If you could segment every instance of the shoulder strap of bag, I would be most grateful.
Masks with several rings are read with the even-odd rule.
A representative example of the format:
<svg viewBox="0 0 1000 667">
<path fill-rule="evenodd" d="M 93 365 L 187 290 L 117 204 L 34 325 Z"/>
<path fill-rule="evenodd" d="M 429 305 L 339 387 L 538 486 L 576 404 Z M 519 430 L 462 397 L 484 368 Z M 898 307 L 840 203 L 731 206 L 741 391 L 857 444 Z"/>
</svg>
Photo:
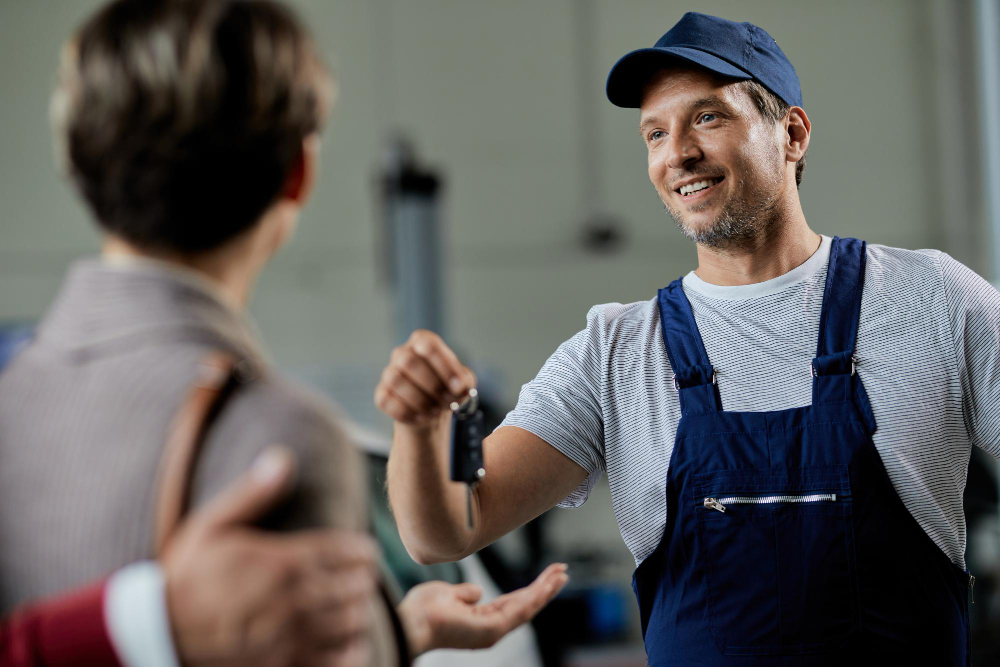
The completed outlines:
<svg viewBox="0 0 1000 667">
<path fill-rule="evenodd" d="M 193 472 L 208 429 L 237 383 L 238 359 L 224 352 L 212 352 L 200 362 L 198 378 L 188 392 L 170 427 L 158 470 L 154 501 L 154 516 L 153 552 L 158 558 L 189 508 Z"/>
<path fill-rule="evenodd" d="M 236 386 L 251 379 L 253 373 L 240 372 L 241 363 L 234 357 L 224 352 L 213 352 L 200 362 L 198 377 L 186 396 L 171 425 L 158 470 L 155 493 L 153 551 L 156 557 L 162 556 L 165 547 L 189 509 L 191 480 L 206 433 Z M 398 666 L 405 667 L 412 664 L 405 632 L 386 583 L 383 579 L 379 584 L 379 593 L 387 609 L 395 641 Z"/>
</svg>

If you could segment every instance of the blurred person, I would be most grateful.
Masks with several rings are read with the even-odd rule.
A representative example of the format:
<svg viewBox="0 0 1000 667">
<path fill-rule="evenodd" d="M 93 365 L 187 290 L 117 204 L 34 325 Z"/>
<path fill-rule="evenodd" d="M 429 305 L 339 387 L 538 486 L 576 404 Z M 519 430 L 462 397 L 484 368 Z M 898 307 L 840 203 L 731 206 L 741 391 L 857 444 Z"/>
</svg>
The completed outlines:
<svg viewBox="0 0 1000 667">
<path fill-rule="evenodd" d="M 288 664 L 293 659 L 309 660 L 322 653 L 328 665 L 362 665 L 364 625 L 344 619 L 366 619 L 367 599 L 375 585 L 376 567 L 374 543 L 364 535 L 331 531 L 314 531 L 285 535 L 268 534 L 244 527 L 277 503 L 291 487 L 294 460 L 285 450 L 273 449 L 262 454 L 249 471 L 182 524 L 161 561 L 131 564 L 108 578 L 52 599 L 22 606 L 0 622 L 0 667 L 40 665 L 149 666 L 168 664 L 157 658 L 158 651 L 186 665 L 238 664 L 247 666 Z"/>
<path fill-rule="evenodd" d="M 282 531 L 322 526 L 361 532 L 367 527 L 362 468 L 341 428 L 341 417 L 327 401 L 285 380 L 271 368 L 245 311 L 257 275 L 293 232 L 300 211 L 311 194 L 318 162 L 319 132 L 331 105 L 334 87 L 308 36 L 290 11 L 268 0 L 117 0 L 90 17 L 66 44 L 52 107 L 61 159 L 106 237 L 101 258 L 75 263 L 34 338 L 0 375 L 0 583 L 1 610 L 71 588 L 149 555 L 155 505 L 152 493 L 167 431 L 205 356 L 221 352 L 239 360 L 243 380 L 212 422 L 195 468 L 190 497 L 195 508 L 215 495 L 271 443 L 284 443 L 301 463 L 296 486 L 284 505 L 263 522 Z M 394 665 L 433 648 L 484 648 L 530 618 L 566 584 L 565 566 L 553 565 L 528 587 L 479 606 L 479 587 L 432 582 L 413 588 L 397 607 L 367 595 L 368 616 L 340 618 L 347 634 L 367 628 L 366 663 Z M 255 623 L 253 631 L 268 634 L 268 623 L 282 618 L 276 609 L 273 620 Z M 187 589 L 174 601 L 196 599 L 201 590 Z"/>
<path fill-rule="evenodd" d="M 600 474 L 607 472 L 617 524 L 638 565 L 633 578 L 649 664 L 772 666 L 874 664 L 882 658 L 905 664 L 966 665 L 971 659 L 968 607 L 975 579 L 965 568 L 966 529 L 962 501 L 971 447 L 1000 456 L 1000 293 L 965 266 L 938 250 L 911 251 L 820 235 L 808 226 L 798 194 L 811 132 L 795 70 L 773 38 L 757 26 L 689 12 L 653 46 L 628 53 L 611 70 L 605 91 L 613 105 L 640 109 L 639 130 L 648 154 L 648 175 L 666 210 L 697 249 L 698 267 L 645 302 L 597 305 L 587 315 L 587 327 L 558 348 L 533 380 L 523 387 L 516 407 L 484 444 L 486 476 L 473 493 L 474 530 L 467 527 L 465 490 L 448 482 L 449 403 L 475 385 L 475 378 L 438 336 L 421 330 L 393 352 L 375 394 L 375 403 L 396 422 L 388 473 L 389 495 L 405 545 L 416 560 L 429 563 L 462 558 L 554 506 L 580 506 Z"/>
</svg>

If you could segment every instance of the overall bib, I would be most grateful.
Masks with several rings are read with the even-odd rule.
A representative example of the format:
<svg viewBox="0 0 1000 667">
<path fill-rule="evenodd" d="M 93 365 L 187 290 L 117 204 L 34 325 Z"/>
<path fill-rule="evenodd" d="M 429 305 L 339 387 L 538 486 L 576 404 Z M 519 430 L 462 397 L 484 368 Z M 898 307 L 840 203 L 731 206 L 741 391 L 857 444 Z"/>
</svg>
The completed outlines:
<svg viewBox="0 0 1000 667">
<path fill-rule="evenodd" d="M 971 664 L 967 603 L 972 579 L 936 546 L 899 500 L 871 438 L 877 426 L 853 357 L 865 274 L 865 242 L 854 239 L 833 239 L 822 308 L 811 405 L 774 412 L 723 412 L 715 376 L 679 278 L 658 295 L 664 341 L 682 408 L 666 484 L 667 519 L 660 545 L 637 567 L 633 581 L 650 666 L 731 667 L 896 664 L 961 667 Z"/>
</svg>

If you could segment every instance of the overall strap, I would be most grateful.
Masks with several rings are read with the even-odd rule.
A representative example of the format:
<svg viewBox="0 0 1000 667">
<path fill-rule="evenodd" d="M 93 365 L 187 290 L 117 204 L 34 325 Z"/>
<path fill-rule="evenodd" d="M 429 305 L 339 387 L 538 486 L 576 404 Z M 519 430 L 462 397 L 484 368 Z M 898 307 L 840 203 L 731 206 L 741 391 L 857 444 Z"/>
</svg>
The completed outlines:
<svg viewBox="0 0 1000 667">
<path fill-rule="evenodd" d="M 835 237 L 832 242 L 820 321 L 817 354 L 812 362 L 813 384 L 813 403 L 845 401 L 851 399 L 856 371 L 856 362 L 854 355 L 865 275 L 866 242 L 856 239 Z"/>
<path fill-rule="evenodd" d="M 662 333 L 666 352 L 674 373 L 673 386 L 678 391 L 682 415 L 722 411 L 721 403 L 716 382 L 715 371 L 708 358 L 689 302 L 683 291 L 681 277 L 658 292 L 658 303 Z"/>
</svg>

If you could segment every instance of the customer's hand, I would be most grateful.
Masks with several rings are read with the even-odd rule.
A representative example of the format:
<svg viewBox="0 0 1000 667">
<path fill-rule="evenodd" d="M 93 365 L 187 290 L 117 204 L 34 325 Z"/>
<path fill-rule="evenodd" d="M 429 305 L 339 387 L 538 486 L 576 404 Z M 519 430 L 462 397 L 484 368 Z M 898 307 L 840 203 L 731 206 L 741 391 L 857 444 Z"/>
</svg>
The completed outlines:
<svg viewBox="0 0 1000 667">
<path fill-rule="evenodd" d="M 267 533 L 247 526 L 266 512 L 286 493 L 294 476 L 294 459 L 286 449 L 272 449 L 261 456 L 252 469 L 208 505 L 192 513 L 166 548 L 161 564 L 165 573 L 167 603 L 177 655 L 186 667 L 236 665 L 255 667 L 276 667 L 293 664 L 321 664 L 341 667 L 368 665 L 368 626 L 376 575 L 374 543 L 367 536 L 345 532 L 318 531 L 289 534 Z"/>
<path fill-rule="evenodd" d="M 411 654 L 416 656 L 433 649 L 446 648 L 473 649 L 490 647 L 511 631 L 531 619 L 554 598 L 568 581 L 565 564 L 554 564 L 546 568 L 533 583 L 526 587 L 501 596 L 486 604 L 476 605 L 482 594 L 480 587 L 470 583 L 452 584 L 435 581 L 415 586 L 404 598 L 397 609 L 406 631 Z"/>
</svg>

